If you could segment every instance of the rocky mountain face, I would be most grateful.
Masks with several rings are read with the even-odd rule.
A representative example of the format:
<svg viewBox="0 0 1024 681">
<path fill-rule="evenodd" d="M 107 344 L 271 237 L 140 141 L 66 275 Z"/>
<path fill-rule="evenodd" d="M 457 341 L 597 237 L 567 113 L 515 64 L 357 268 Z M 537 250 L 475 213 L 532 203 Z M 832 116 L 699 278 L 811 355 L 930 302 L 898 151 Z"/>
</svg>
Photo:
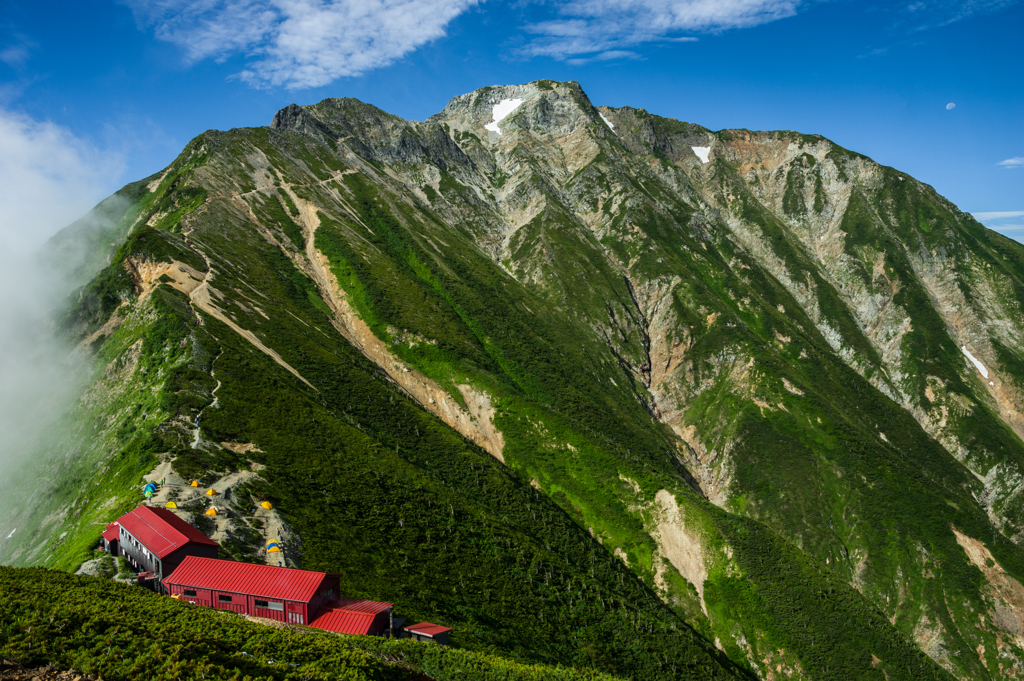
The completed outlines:
<svg viewBox="0 0 1024 681">
<path fill-rule="evenodd" d="M 594 667 L 630 678 L 997 679 L 1024 677 L 1024 403 L 1024 247 L 988 230 L 917 180 L 819 137 L 791 132 L 713 131 L 635 108 L 594 107 L 577 83 L 538 82 L 459 95 L 426 122 L 406 121 L 353 99 L 334 99 L 278 111 L 270 127 L 203 133 L 163 173 L 126 188 L 100 207 L 126 206 L 103 232 L 120 236 L 107 266 L 73 298 L 59 325 L 95 367 L 95 376 L 60 435 L 23 475 L 30 481 L 9 491 L 5 562 L 78 566 L 101 524 L 138 501 L 138 477 L 149 473 L 225 481 L 233 488 L 212 528 L 235 558 L 260 560 L 268 531 L 286 535 L 289 563 L 340 572 L 351 594 L 395 601 L 411 615 L 455 625 L 457 644 L 530 660 Z M 274 521 L 246 510 L 261 498 L 274 502 Z M 202 516 L 200 500 L 183 492 L 181 512 Z"/>
</svg>

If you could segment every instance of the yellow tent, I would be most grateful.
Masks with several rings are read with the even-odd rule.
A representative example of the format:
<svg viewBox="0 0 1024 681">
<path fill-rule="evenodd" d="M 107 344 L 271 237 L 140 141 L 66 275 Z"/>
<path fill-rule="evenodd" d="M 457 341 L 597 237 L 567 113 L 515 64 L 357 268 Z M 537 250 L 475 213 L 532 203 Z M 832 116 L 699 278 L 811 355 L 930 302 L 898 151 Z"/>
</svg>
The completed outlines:
<svg viewBox="0 0 1024 681">
<path fill-rule="evenodd" d="M 273 508 L 270 502 L 264 501 L 259 505 L 261 506 L 265 509 L 270 510 Z"/>
<path fill-rule="evenodd" d="M 205 511 L 205 515 L 215 516 L 217 515 L 217 511 L 216 507 L 211 507 Z"/>
<path fill-rule="evenodd" d="M 274 552 L 281 552 L 281 549 L 277 541 L 278 540 L 270 540 L 267 545 L 267 553 Z"/>
<path fill-rule="evenodd" d="M 199 485 L 198 480 L 193 480 L 190 485 L 192 487 L 198 487 Z"/>
<path fill-rule="evenodd" d="M 169 509 L 176 509 L 178 508 L 175 502 L 174 501 L 170 501 L 166 503 L 165 507 Z"/>
<path fill-rule="evenodd" d="M 211 496 L 216 494 L 216 492 L 213 488 L 209 488 L 211 489 L 208 489 L 206 493 L 204 493 L 208 496 Z"/>
</svg>

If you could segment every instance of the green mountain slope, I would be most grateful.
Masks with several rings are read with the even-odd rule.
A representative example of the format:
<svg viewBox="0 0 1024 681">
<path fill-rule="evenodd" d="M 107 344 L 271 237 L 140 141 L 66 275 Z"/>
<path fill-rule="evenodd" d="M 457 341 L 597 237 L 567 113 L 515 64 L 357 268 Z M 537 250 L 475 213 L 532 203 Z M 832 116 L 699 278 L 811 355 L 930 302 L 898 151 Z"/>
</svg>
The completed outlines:
<svg viewBox="0 0 1024 681">
<path fill-rule="evenodd" d="M 1020 547 L 1021 431 L 1019 422 L 1021 247 L 986 230 L 912 178 L 815 137 L 791 133 L 715 132 L 634 109 L 595 109 L 577 85 L 542 81 L 463 94 L 425 123 L 407 121 L 347 98 L 279 111 L 270 127 L 204 133 L 124 211 L 132 230 L 108 267 L 82 289 L 61 327 L 95 357 L 96 379 L 67 421 L 58 457 L 40 458 L 31 475 L 47 475 L 42 494 L 30 485 L 3 548 L 11 563 L 77 567 L 101 523 L 136 502 L 135 480 L 154 469 L 207 480 L 233 480 L 232 496 L 216 500 L 233 513 L 214 522 L 232 556 L 257 558 L 270 521 L 245 511 L 250 499 L 272 500 L 293 562 L 340 572 L 351 594 L 396 601 L 407 614 L 456 626 L 458 645 L 542 662 L 592 667 L 631 678 L 1006 678 L 1024 671 L 1024 554 Z M 486 129 L 494 103 L 522 99 L 496 133 Z M 203 521 L 198 493 L 182 489 L 182 506 Z"/>
</svg>

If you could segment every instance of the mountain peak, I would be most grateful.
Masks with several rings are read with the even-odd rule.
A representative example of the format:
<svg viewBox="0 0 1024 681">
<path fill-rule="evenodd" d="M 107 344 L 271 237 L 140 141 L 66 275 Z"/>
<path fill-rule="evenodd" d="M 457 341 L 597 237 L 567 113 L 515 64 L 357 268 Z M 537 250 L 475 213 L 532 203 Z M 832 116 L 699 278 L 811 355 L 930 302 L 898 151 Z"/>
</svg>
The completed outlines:
<svg viewBox="0 0 1024 681">
<path fill-rule="evenodd" d="M 429 118 L 427 122 L 445 124 L 455 129 L 474 132 L 484 139 L 495 142 L 506 132 L 528 130 L 538 133 L 557 136 L 568 134 L 585 125 L 597 125 L 609 130 L 577 81 L 560 82 L 551 80 L 539 80 L 527 84 L 488 86 L 452 98 L 443 111 Z"/>
</svg>

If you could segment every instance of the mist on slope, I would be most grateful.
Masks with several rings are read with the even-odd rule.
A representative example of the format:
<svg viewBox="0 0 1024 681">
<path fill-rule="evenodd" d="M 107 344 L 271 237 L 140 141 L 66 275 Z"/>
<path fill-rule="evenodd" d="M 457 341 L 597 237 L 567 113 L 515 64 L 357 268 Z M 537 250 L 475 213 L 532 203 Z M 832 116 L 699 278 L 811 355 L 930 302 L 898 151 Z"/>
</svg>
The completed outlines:
<svg viewBox="0 0 1024 681">
<path fill-rule="evenodd" d="M 4 563 L 4 545 L 15 531 L 16 510 L 46 482 L 37 473 L 56 453 L 46 446 L 55 440 L 54 427 L 74 400 L 85 366 L 81 356 L 54 334 L 54 317 L 73 285 L 67 274 L 78 269 L 74 259 L 85 256 L 84 249 L 63 249 L 71 261 L 58 263 L 40 256 L 47 238 L 88 211 L 108 190 L 123 170 L 117 157 L 97 150 L 58 125 L 0 109 L 0 564 Z"/>
</svg>

